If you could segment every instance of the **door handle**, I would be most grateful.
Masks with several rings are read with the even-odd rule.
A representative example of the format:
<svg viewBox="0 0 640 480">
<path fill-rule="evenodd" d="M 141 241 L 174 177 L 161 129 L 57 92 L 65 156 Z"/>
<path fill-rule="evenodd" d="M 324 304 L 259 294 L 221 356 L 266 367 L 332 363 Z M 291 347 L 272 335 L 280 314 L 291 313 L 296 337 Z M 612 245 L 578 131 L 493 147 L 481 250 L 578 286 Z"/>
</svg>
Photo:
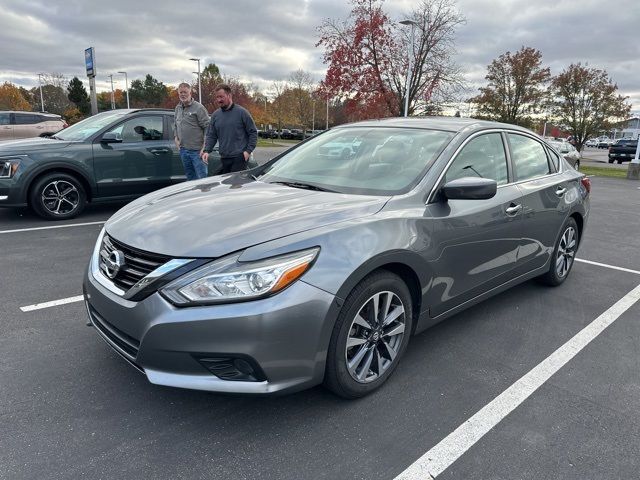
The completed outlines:
<svg viewBox="0 0 640 480">
<path fill-rule="evenodd" d="M 555 192 L 557 196 L 561 197 L 562 196 L 566 193 L 567 189 L 563 187 L 558 187 L 558 188 Z"/>
<path fill-rule="evenodd" d="M 149 150 L 149 151 L 155 155 L 158 155 L 171 152 L 171 149 L 167 148 L 153 148 Z"/>
<path fill-rule="evenodd" d="M 511 216 L 515 216 L 521 209 L 522 211 L 522 205 L 518 204 L 519 205 L 513 205 L 513 204 L 507 208 L 506 209 L 505 211 L 507 215 Z"/>
</svg>

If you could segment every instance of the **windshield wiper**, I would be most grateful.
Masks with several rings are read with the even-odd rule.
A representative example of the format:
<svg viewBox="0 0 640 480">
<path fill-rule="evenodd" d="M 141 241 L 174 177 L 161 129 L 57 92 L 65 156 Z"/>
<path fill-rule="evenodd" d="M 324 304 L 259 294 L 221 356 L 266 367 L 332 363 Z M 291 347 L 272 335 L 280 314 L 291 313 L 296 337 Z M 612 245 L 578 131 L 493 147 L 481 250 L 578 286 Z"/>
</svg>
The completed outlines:
<svg viewBox="0 0 640 480">
<path fill-rule="evenodd" d="M 334 190 L 331 190 L 326 188 L 311 184 L 300 182 L 295 182 L 277 181 L 275 182 L 268 182 L 270 183 L 279 184 L 296 188 L 318 191 L 328 192 L 339 193 Z"/>
</svg>

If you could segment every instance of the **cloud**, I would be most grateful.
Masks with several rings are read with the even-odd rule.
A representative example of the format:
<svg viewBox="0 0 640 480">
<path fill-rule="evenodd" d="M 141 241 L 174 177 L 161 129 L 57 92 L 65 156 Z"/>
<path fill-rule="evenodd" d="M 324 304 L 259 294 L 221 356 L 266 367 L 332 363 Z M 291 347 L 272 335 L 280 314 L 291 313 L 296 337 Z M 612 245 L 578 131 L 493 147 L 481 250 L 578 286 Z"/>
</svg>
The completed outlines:
<svg viewBox="0 0 640 480">
<path fill-rule="evenodd" d="M 349 14 L 350 5 L 342 0 L 282 0 L 278 2 L 262 2 L 255 0 L 236 0 L 232 2 L 197 0 L 190 2 L 112 0 L 98 4 L 76 0 L 61 0 L 54 3 L 30 0 L 5 0 L 0 15 L 0 43 L 3 47 L 0 81 L 10 81 L 26 87 L 37 86 L 37 72 L 56 72 L 85 79 L 83 50 L 91 45 L 96 49 L 97 85 L 99 91 L 111 88 L 106 75 L 113 73 L 116 88 L 124 88 L 123 76 L 116 71 L 127 71 L 130 81 L 150 73 L 165 84 L 173 85 L 195 79 L 196 64 L 187 59 L 194 57 L 202 58 L 202 69 L 209 62 L 216 63 L 223 74 L 250 82 L 268 91 L 273 81 L 286 79 L 292 71 L 302 67 L 318 80 L 323 78 L 322 50 L 314 46 L 318 42 L 317 28 L 325 18 L 343 19 Z M 457 59 L 473 89 L 483 84 L 487 65 L 500 54 L 527 46 L 540 49 L 544 61 L 555 75 L 572 63 L 581 62 L 607 71 L 624 95 L 630 95 L 635 110 L 640 110 L 640 44 L 633 37 L 640 14 L 640 1 L 620 0 L 615 3 L 616 16 L 599 0 L 458 0 L 457 7 L 467 20 L 457 33 Z M 393 20 L 400 20 L 419 3 L 414 0 L 387 0 L 383 6 Z"/>
</svg>

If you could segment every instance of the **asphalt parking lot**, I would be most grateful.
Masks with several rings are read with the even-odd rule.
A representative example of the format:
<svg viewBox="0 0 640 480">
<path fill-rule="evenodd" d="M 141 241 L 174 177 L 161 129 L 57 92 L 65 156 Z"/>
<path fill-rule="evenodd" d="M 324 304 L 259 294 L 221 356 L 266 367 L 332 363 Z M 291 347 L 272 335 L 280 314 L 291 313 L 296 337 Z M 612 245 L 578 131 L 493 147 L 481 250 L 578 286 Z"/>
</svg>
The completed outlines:
<svg viewBox="0 0 640 480">
<path fill-rule="evenodd" d="M 640 181 L 593 177 L 591 217 L 572 274 L 560 288 L 549 288 L 530 281 L 468 310 L 413 338 L 398 370 L 380 391 L 357 401 L 344 401 L 319 387 L 290 396 L 262 398 L 220 395 L 154 386 L 106 346 L 86 323 L 84 306 L 79 300 L 83 272 L 102 224 L 120 205 L 90 207 L 82 217 L 62 223 L 46 223 L 27 211 L 0 210 L 0 353 L 0 479 L 103 479 L 122 478 L 151 479 L 429 479 L 624 479 L 637 478 L 640 465 L 640 256 L 638 216 L 640 209 Z"/>
</svg>

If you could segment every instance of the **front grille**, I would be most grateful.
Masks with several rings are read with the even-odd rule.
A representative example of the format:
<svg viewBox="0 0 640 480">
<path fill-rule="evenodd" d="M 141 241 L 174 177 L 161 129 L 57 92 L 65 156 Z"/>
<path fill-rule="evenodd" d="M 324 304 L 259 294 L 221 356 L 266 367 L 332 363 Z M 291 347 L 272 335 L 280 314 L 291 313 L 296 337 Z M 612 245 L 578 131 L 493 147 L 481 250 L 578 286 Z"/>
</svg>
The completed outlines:
<svg viewBox="0 0 640 480">
<path fill-rule="evenodd" d="M 136 249 L 119 242 L 105 234 L 102 243 L 100 252 L 99 265 L 100 269 L 117 287 L 125 292 L 151 272 L 171 259 L 170 257 L 151 253 Z M 124 255 L 124 266 L 121 267 L 114 278 L 110 278 L 107 272 L 108 269 L 106 261 L 113 251 L 121 251 Z"/>
<path fill-rule="evenodd" d="M 134 364 L 137 368 L 141 368 L 134 362 L 138 353 L 140 345 L 139 341 L 123 332 L 103 318 L 90 304 L 86 304 L 92 325 L 96 328 L 109 345 L 113 347 L 128 360 Z"/>
</svg>

